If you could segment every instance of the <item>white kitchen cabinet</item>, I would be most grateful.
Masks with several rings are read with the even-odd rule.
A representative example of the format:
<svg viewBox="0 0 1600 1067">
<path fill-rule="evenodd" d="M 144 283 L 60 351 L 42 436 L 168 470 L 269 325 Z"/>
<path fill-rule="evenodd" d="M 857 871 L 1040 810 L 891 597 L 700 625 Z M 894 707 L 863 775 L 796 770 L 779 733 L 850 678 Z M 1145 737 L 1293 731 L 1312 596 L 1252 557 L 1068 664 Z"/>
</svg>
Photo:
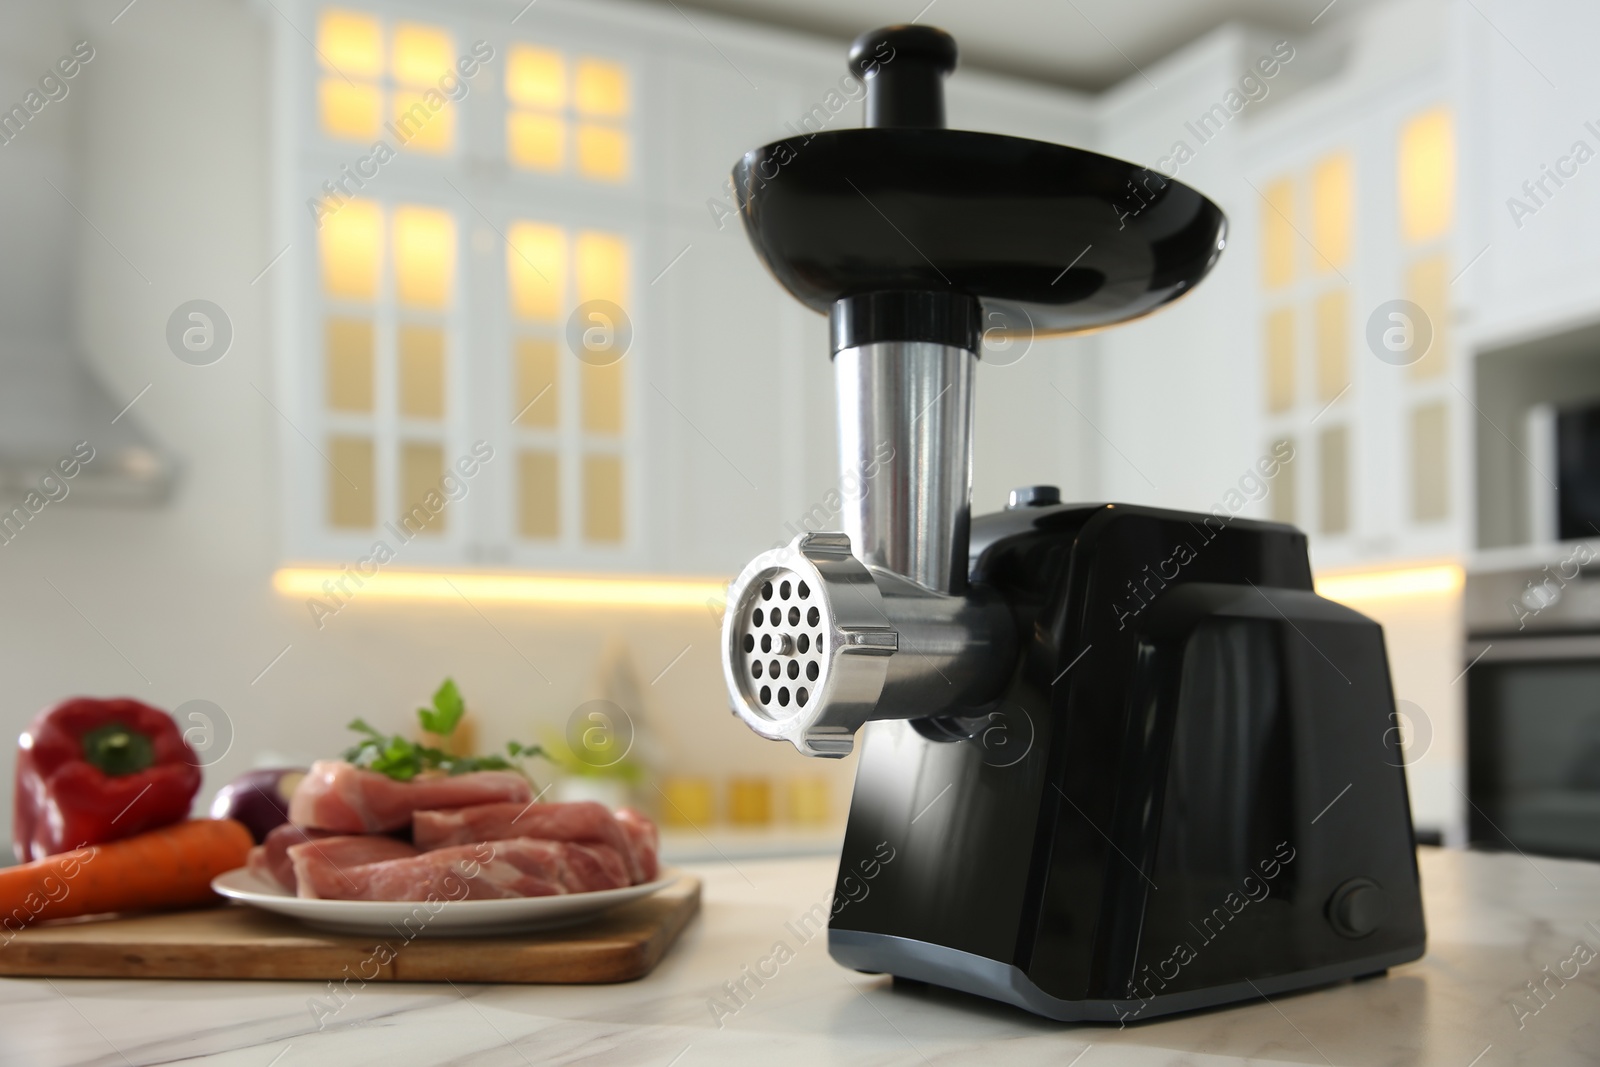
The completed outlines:
<svg viewBox="0 0 1600 1067">
<path fill-rule="evenodd" d="M 1284 36 L 1226 27 L 1095 99 L 963 71 L 948 84 L 950 124 L 1076 144 L 1162 168 L 1213 197 L 1230 215 L 1229 247 L 1201 293 L 1141 322 L 1091 338 L 1036 342 L 1025 359 L 991 358 L 979 371 L 974 506 L 994 508 L 1012 483 L 1060 481 L 1069 497 L 1121 499 L 1289 519 L 1311 532 L 1318 568 L 1461 556 L 1473 544 L 1472 440 L 1488 428 L 1472 396 L 1473 347 L 1527 329 L 1528 308 L 1579 319 L 1592 301 L 1593 250 L 1568 235 L 1600 218 L 1600 198 L 1577 176 L 1514 227 L 1504 201 L 1587 133 L 1577 95 L 1559 93 L 1468 4 L 1419 0 L 1387 6 L 1328 31 Z M 498 50 L 459 108 L 455 154 L 399 159 L 381 174 L 384 202 L 428 204 L 454 213 L 461 301 L 450 310 L 449 392 L 459 396 L 433 434 L 447 460 L 487 439 L 498 455 L 438 536 L 407 543 L 407 563 L 725 575 L 751 554 L 829 519 L 835 432 L 825 321 L 789 299 L 758 264 L 732 211 L 726 173 L 743 150 L 807 126 L 836 129 L 858 124 L 839 45 L 762 31 L 702 14 L 556 2 L 526 11 L 513 27 L 494 3 L 444 18 L 462 46 L 481 37 Z M 333 530 L 318 510 L 339 491 L 330 439 L 352 423 L 323 409 L 324 298 L 304 200 L 353 150 L 315 133 L 317 85 L 330 74 L 297 32 L 282 26 L 277 75 L 295 88 L 278 128 L 282 158 L 281 392 L 288 557 L 343 562 L 366 550 L 372 529 Z M 565 408 L 547 436 L 510 426 L 507 398 L 520 399 L 506 237 L 520 219 L 617 234 L 626 244 L 633 345 L 624 361 L 623 430 L 601 444 L 570 424 L 583 417 L 583 392 L 568 378 L 555 391 Z M 515 43 L 555 49 L 575 64 L 595 55 L 625 68 L 632 106 L 621 120 L 632 158 L 620 182 L 531 173 L 506 162 L 506 68 Z M 1415 238 L 1401 209 L 1408 129 L 1432 116 L 1444 125 L 1431 143 L 1453 186 L 1440 228 Z M 1436 344 L 1416 368 L 1381 361 L 1368 342 L 1368 324 L 1387 302 L 1424 294 Z M 401 510 L 405 440 L 422 432 L 393 410 L 373 412 L 374 479 L 387 486 L 371 506 L 374 529 Z M 621 457 L 620 528 L 610 540 L 586 538 L 585 456 L 596 450 Z M 521 453 L 544 442 L 555 455 L 552 536 L 528 538 Z M 377 390 L 395 396 L 400 311 L 379 335 Z M 1262 256 L 1275 228 L 1288 236 L 1293 267 L 1283 283 L 1267 279 Z M 1333 174 L 1346 199 L 1340 236 L 1332 238 L 1315 206 Z M 385 3 L 365 7 L 389 24 L 440 17 L 435 7 Z M 1252 471 L 1288 441 L 1295 454 L 1285 473 L 1264 486 Z M 1540 55 L 1577 89 L 1585 77 L 1560 49 Z M 291 12 L 298 26 L 314 27 L 322 6 L 305 1 Z M 1317 245 L 1339 242 L 1331 266 Z"/>
<path fill-rule="evenodd" d="M 1479 229 L 1478 245 L 1490 248 L 1473 275 L 1472 335 L 1482 347 L 1526 340 L 1594 319 L 1600 303 L 1600 249 L 1590 237 L 1600 226 L 1600 76 L 1584 46 L 1600 29 L 1600 9 L 1538 0 L 1486 9 L 1494 24 L 1474 16 L 1465 22 L 1462 62 L 1473 74 L 1462 86 L 1474 118 L 1462 174 L 1472 192 Z"/>
<path fill-rule="evenodd" d="M 1540 472 L 1482 480 L 1479 442 L 1488 441 L 1497 465 L 1528 466 L 1522 411 L 1506 409 L 1473 368 L 1480 352 L 1558 343 L 1600 321 L 1600 249 L 1584 237 L 1600 228 L 1600 112 L 1592 108 L 1600 78 L 1581 50 L 1600 14 L 1563 4 L 1474 4 L 1460 0 L 1417 0 L 1383 5 L 1331 27 L 1283 36 L 1226 28 L 1130 78 L 1099 100 L 1099 148 L 1171 171 L 1221 204 L 1229 216 L 1229 247 L 1198 297 L 1098 339 L 1103 447 L 1098 468 L 1111 496 L 1210 509 L 1275 441 L 1294 442 L 1293 468 L 1242 513 L 1291 520 L 1310 533 L 1314 563 L 1322 571 L 1466 558 L 1480 545 L 1500 545 L 1526 522 L 1505 520 L 1504 510 L 1527 506 L 1515 487 Z M 1407 130 L 1443 115 L 1450 206 L 1438 232 L 1413 237 L 1404 212 Z M 1414 367 L 1379 359 L 1366 335 L 1374 314 L 1389 328 L 1383 304 L 1403 298 L 1427 305 L 1435 348 Z M 1317 176 L 1341 161 L 1348 176 L 1346 250 L 1335 268 L 1318 268 Z M 1279 38 L 1291 41 L 1295 57 L 1217 131 L 1195 125 Z M 1286 237 L 1293 263 L 1288 281 L 1272 284 L 1263 261 L 1274 224 Z M 1342 352 L 1345 369 L 1321 389 L 1319 345 Z M 1318 313 L 1341 300 L 1335 338 L 1325 343 Z M 1479 502 L 1480 482 L 1494 496 Z"/>
<path fill-rule="evenodd" d="M 398 566 L 480 566 L 594 572 L 731 574 L 752 554 L 837 517 L 825 504 L 838 475 L 826 321 L 792 301 L 759 265 L 732 210 L 726 177 L 741 152 L 798 130 L 858 126 L 860 90 L 845 79 L 844 48 L 690 13 L 618 4 L 482 4 L 459 8 L 380 0 L 331 5 L 300 0 L 279 18 L 275 75 L 288 105 L 277 118 L 278 247 L 288 248 L 276 281 L 286 558 L 353 565 L 384 541 Z M 981 495 L 1002 500 L 1008 478 L 1082 484 L 1082 429 L 1036 401 L 1056 375 L 1087 405 L 1080 367 L 1038 348 L 1029 361 L 986 378 L 979 433 Z M 964 74 L 949 85 L 952 124 L 1084 143 L 1093 131 L 1084 100 L 1057 91 Z M 400 128 L 362 125 L 362 92 L 391 119 L 420 86 L 416 69 L 488 51 L 466 94 L 380 165 L 369 162 L 371 139 L 393 141 Z M 625 307 L 633 342 L 605 382 L 568 352 L 570 321 L 602 273 Z M 401 518 L 479 441 L 494 454 L 431 524 Z M 620 163 L 586 157 L 586 132 L 620 142 Z M 430 381 L 420 417 L 410 396 L 419 361 Z M 418 305 L 416 278 L 432 276 L 444 295 Z M 585 240 L 616 250 L 585 267 Z M 586 64 L 602 93 L 585 104 Z M 336 209 L 314 223 L 311 200 Z M 350 272 L 375 280 L 338 289 Z M 428 333 L 432 350 L 418 354 L 417 333 Z M 350 168 L 377 176 L 352 183 Z"/>
</svg>

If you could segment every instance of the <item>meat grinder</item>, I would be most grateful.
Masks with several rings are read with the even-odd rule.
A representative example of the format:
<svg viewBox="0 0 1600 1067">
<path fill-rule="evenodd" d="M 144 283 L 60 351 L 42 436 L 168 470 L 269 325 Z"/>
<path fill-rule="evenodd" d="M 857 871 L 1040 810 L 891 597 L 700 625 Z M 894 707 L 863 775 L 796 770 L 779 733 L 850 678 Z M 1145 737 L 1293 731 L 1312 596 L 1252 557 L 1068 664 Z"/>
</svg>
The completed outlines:
<svg viewBox="0 0 1600 1067">
<path fill-rule="evenodd" d="M 829 318 L 837 398 L 843 531 L 809 533 L 753 559 L 731 586 L 722 633 L 724 674 L 735 714 L 757 733 L 822 758 L 861 752 L 827 944 L 843 966 L 979 994 L 1058 1020 L 1133 1021 L 1382 972 L 1422 955 L 1426 941 L 1407 791 L 1382 630 L 1373 620 L 1315 595 L 1304 534 L 1285 524 L 1120 504 L 1064 504 L 1049 485 L 1014 490 L 1006 511 L 970 518 L 973 380 L 984 331 L 1048 336 L 1093 330 L 1145 315 L 1184 295 L 1211 270 L 1226 242 L 1224 213 L 1192 188 L 1134 164 L 1056 144 L 945 128 L 942 84 L 957 62 L 954 40 L 938 29 L 913 25 L 874 30 L 853 43 L 850 69 L 866 83 L 866 128 L 798 135 L 749 151 L 732 171 L 743 224 L 759 256 L 791 295 Z M 866 869 L 876 873 L 869 894 L 848 893 Z"/>
</svg>

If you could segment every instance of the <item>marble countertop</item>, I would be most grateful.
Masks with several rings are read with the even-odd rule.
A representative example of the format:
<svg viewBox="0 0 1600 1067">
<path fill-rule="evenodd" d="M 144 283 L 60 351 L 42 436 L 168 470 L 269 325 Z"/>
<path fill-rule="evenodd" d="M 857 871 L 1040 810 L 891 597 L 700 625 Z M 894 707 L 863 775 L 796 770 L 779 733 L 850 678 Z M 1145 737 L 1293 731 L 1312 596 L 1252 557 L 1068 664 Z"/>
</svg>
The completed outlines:
<svg viewBox="0 0 1600 1067">
<path fill-rule="evenodd" d="M 34 1067 L 79 1064 L 119 1067 L 172 1062 L 282 1067 L 319 1064 L 637 1065 L 641 1067 L 699 1067 L 712 1064 L 1039 1065 L 1418 1064 L 1469 1067 L 1600 1063 L 1600 959 L 1573 953 L 1580 941 L 1600 949 L 1600 865 L 1423 848 L 1421 855 L 1430 939 L 1428 955 L 1381 978 L 1118 1029 L 1048 1022 L 1004 1006 L 946 991 L 895 989 L 889 979 L 859 974 L 833 964 L 820 937 L 802 943 L 786 925 L 831 892 L 834 862 L 826 859 L 753 859 L 690 867 L 705 880 L 704 911 L 654 973 L 635 983 L 611 986 L 372 985 L 360 991 L 336 1021 L 320 1030 L 307 1002 L 322 990 L 315 983 L 0 979 L 0 1064 Z M 781 940 L 795 949 L 793 957 L 736 1011 L 721 988 Z M 1524 983 L 1546 979 L 1545 968 L 1577 975 L 1535 1002 Z"/>
</svg>

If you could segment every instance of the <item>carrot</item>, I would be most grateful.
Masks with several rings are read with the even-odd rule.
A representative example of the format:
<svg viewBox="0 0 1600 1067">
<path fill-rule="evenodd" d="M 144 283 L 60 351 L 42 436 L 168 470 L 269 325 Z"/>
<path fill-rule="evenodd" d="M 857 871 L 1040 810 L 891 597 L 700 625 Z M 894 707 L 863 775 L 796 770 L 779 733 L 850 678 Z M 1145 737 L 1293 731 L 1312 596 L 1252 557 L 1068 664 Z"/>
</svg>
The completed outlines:
<svg viewBox="0 0 1600 1067">
<path fill-rule="evenodd" d="M 201 904 L 214 898 L 209 883 L 217 875 L 244 865 L 253 842 L 248 829 L 234 820 L 190 820 L 110 843 L 90 846 L 0 870 L 0 925 L 8 935 L 36 921 L 92 914 Z"/>
</svg>

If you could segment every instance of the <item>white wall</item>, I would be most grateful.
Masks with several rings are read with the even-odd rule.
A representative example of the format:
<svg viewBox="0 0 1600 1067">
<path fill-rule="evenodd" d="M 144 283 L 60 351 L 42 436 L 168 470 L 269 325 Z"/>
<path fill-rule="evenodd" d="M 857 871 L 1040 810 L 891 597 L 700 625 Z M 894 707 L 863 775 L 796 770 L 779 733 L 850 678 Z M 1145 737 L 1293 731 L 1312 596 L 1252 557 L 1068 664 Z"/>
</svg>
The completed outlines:
<svg viewBox="0 0 1600 1067">
<path fill-rule="evenodd" d="M 1107 499 L 1207 511 L 1218 503 L 1262 453 L 1254 413 L 1260 409 L 1257 368 L 1247 355 L 1253 348 L 1253 326 L 1238 313 L 1251 303 L 1256 282 L 1253 191 L 1241 179 L 1241 121 L 1248 121 L 1248 110 L 1204 146 L 1184 127 L 1233 87 L 1255 57 L 1239 31 L 1224 28 L 1105 94 L 1100 112 L 1098 150 L 1155 168 L 1181 138 L 1197 152 L 1174 176 L 1217 202 L 1229 219 L 1228 246 L 1213 271 L 1191 295 L 1142 320 L 1100 335 L 1099 429 L 1105 434 L 1099 468 Z"/>
<path fill-rule="evenodd" d="M 0 258 L 0 319 L 12 344 L 39 338 L 60 328 L 71 316 L 72 248 L 56 237 L 75 228 L 71 205 L 46 182 L 54 182 L 69 198 L 77 195 L 77 174 L 71 165 L 78 134 L 82 81 L 76 77 L 66 82 L 67 97 L 47 103 L 36 118 L 0 148 L 0 213 L 10 254 Z M 70 55 L 75 40 L 66 9 L 7 0 L 0 10 L 10 32 L 0 36 L 0 108 L 9 111 L 64 55 Z"/>
<path fill-rule="evenodd" d="M 1094 361 L 1101 342 L 1100 336 L 1038 339 L 1010 341 L 1025 353 L 1011 347 L 996 350 L 989 361 L 980 358 L 975 383 L 973 510 L 979 514 L 1004 508 L 1010 489 L 1023 485 L 1056 484 L 1066 500 L 1095 500 L 1103 494 L 1098 472 L 1101 442 L 1091 424 L 1099 397 Z M 1095 144 L 1097 134 L 1092 100 L 1056 92 L 1042 92 L 1036 87 L 1020 88 L 990 77 L 958 73 L 951 82 L 948 123 L 953 128 L 973 129 L 1085 147 Z"/>
</svg>

